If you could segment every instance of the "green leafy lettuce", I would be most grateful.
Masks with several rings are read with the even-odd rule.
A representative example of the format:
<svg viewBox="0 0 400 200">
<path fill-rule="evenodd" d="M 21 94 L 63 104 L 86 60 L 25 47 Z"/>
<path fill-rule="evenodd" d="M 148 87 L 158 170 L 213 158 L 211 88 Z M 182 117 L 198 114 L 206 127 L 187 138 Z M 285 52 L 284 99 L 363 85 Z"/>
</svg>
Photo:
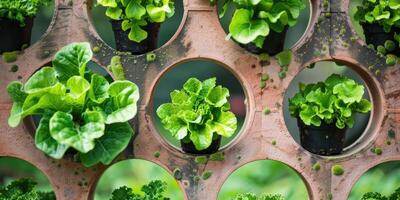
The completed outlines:
<svg viewBox="0 0 400 200">
<path fill-rule="evenodd" d="M 172 17 L 175 13 L 175 9 L 173 1 L 169 0 L 145 0 L 141 1 L 135 0 L 97 0 L 97 4 L 107 8 L 106 15 L 110 18 L 114 20 L 122 20 L 121 28 L 125 31 L 131 30 L 128 35 L 129 39 L 135 42 L 140 42 L 144 40 L 148 37 L 147 32 L 141 27 L 148 25 L 148 23 L 162 23 L 168 18 Z"/>
<path fill-rule="evenodd" d="M 244 44 L 253 43 L 258 47 L 262 47 L 265 39 L 269 34 L 271 30 L 277 32 L 281 32 L 288 26 L 294 26 L 297 22 L 301 10 L 305 8 L 305 6 L 302 0 L 225 0 L 225 1 L 219 15 L 221 19 L 224 15 L 231 3 L 235 6 L 235 11 L 229 26 L 229 33 L 228 37 L 233 37 L 238 42 Z"/>
<path fill-rule="evenodd" d="M 170 93 L 171 101 L 170 103 L 165 103 L 158 107 L 157 114 L 165 128 L 178 140 L 192 141 L 198 151 L 208 148 L 211 144 L 213 139 L 214 133 L 226 137 L 231 137 L 237 129 L 237 121 L 236 116 L 230 111 L 230 105 L 228 101 L 229 94 L 229 90 L 221 86 L 216 86 L 216 78 L 211 78 L 202 82 L 195 78 L 191 78 L 183 85 L 183 89 L 179 90 L 175 90 Z"/>
<path fill-rule="evenodd" d="M 55 200 L 56 198 L 54 192 L 45 192 L 37 191 L 36 192 L 35 187 L 37 183 L 31 180 L 27 179 L 20 179 L 12 182 L 8 185 L 4 187 L 0 187 L 0 199 L 3 200 Z"/>
<path fill-rule="evenodd" d="M 40 7 L 43 6 L 50 4 L 50 0 L 0 0 L 0 18 L 9 18 L 7 19 L 18 21 L 21 26 L 25 26 L 25 18 L 30 17 L 34 17 L 37 13 Z"/>
<path fill-rule="evenodd" d="M 319 126 L 323 123 L 330 124 L 335 123 L 338 128 L 342 129 L 346 127 L 353 127 L 355 121 L 354 117 L 355 113 L 366 113 L 370 111 L 372 107 L 371 103 L 367 99 L 363 99 L 364 87 L 351 79 L 337 74 L 333 74 L 324 81 L 326 82 L 317 82 L 319 83 L 305 85 L 300 83 L 299 87 L 300 91 L 293 97 L 289 99 L 289 109 L 291 116 L 298 117 L 307 125 Z"/>
<path fill-rule="evenodd" d="M 375 23 L 379 24 L 383 27 L 386 32 L 390 32 L 392 27 L 400 27 L 400 2 L 397 0 L 363 0 L 361 5 L 357 7 L 357 10 L 354 17 L 358 21 L 362 23 L 368 23 L 372 24 Z"/>
<path fill-rule="evenodd" d="M 169 200 L 169 198 L 164 197 L 163 193 L 164 193 L 167 187 L 166 183 L 159 180 L 155 180 L 146 185 L 143 185 L 141 189 L 142 194 L 133 193 L 135 192 L 130 188 L 126 186 L 123 186 L 113 191 L 112 196 L 110 200 Z"/>
<path fill-rule="evenodd" d="M 127 121 L 136 116 L 137 109 L 136 104 L 139 98 L 139 90 L 135 84 L 126 80 L 117 80 L 111 83 L 105 78 L 86 68 L 87 63 L 92 59 L 92 53 L 89 43 L 73 43 L 64 47 L 56 54 L 52 63 L 53 67 L 43 67 L 29 78 L 25 84 L 18 81 L 11 82 L 6 89 L 13 100 L 13 104 L 8 122 L 11 127 L 17 127 L 23 118 L 32 115 L 40 115 L 41 117 L 35 136 L 35 143 L 36 147 L 52 158 L 61 159 L 69 148 L 75 149 L 81 162 L 86 166 L 91 166 L 99 163 L 110 164 L 115 157 L 125 149 L 133 135 L 133 131 Z"/>
<path fill-rule="evenodd" d="M 284 200 L 284 198 L 280 195 L 263 194 L 257 197 L 255 194 L 251 193 L 245 193 L 243 194 L 239 194 L 233 199 L 231 200 Z"/>
</svg>

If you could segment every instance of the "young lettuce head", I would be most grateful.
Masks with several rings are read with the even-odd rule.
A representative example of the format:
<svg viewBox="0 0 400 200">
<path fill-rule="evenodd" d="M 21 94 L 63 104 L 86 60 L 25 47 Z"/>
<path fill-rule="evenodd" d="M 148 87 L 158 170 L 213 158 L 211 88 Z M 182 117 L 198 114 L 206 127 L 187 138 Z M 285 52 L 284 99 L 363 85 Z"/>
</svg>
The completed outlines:
<svg viewBox="0 0 400 200">
<path fill-rule="evenodd" d="M 211 78 L 204 81 L 203 82 L 195 78 L 191 78 L 183 85 L 183 89 L 179 90 L 175 90 L 170 93 L 171 103 L 162 104 L 157 110 L 157 114 L 163 125 L 176 139 L 181 140 L 191 141 L 197 150 L 203 150 L 209 147 L 212 142 L 214 134 L 217 134 L 226 137 L 231 137 L 235 132 L 237 128 L 237 120 L 235 115 L 230 110 L 230 105 L 228 101 L 229 94 L 229 90 L 221 86 L 216 86 L 216 78 Z"/>
<path fill-rule="evenodd" d="M 355 113 L 366 113 L 370 111 L 372 107 L 371 102 L 363 98 L 364 91 L 364 87 L 353 80 L 344 76 L 336 74 L 333 74 L 324 81 L 326 82 L 317 82 L 319 83 L 305 85 L 301 83 L 299 84 L 300 91 L 293 97 L 289 99 L 289 109 L 291 116 L 300 118 L 306 125 L 310 125 L 319 126 L 323 123 L 330 124 L 335 123 L 338 128 L 342 129 L 346 127 L 353 127 L 355 121 L 354 117 Z"/>
<path fill-rule="evenodd" d="M 129 39 L 135 42 L 140 42 L 144 40 L 148 37 L 148 33 L 141 27 L 148 25 L 148 23 L 162 23 L 168 18 L 172 17 L 175 12 L 174 2 L 170 0 L 145 0 L 141 1 L 131 0 L 97 0 L 97 4 L 107 8 L 106 15 L 110 18 L 114 20 L 122 20 L 121 28 L 125 31 L 130 30 L 129 35 Z"/>
<path fill-rule="evenodd" d="M 73 43 L 66 46 L 57 52 L 52 63 L 53 67 L 43 67 L 29 78 L 25 84 L 18 81 L 11 82 L 6 89 L 13 100 L 13 104 L 8 122 L 11 127 L 17 127 L 23 118 L 34 115 L 40 115 L 41 119 L 35 135 L 35 146 L 52 158 L 60 159 L 70 147 L 74 149 L 79 153 L 80 161 L 86 166 L 91 166 L 98 163 L 109 164 L 128 144 L 133 134 L 133 131 L 127 121 L 133 118 L 136 114 L 137 109 L 136 105 L 139 98 L 139 90 L 135 84 L 126 80 L 118 80 L 111 83 L 105 78 L 86 68 L 87 63 L 92 59 L 92 53 L 89 43 Z"/>
</svg>

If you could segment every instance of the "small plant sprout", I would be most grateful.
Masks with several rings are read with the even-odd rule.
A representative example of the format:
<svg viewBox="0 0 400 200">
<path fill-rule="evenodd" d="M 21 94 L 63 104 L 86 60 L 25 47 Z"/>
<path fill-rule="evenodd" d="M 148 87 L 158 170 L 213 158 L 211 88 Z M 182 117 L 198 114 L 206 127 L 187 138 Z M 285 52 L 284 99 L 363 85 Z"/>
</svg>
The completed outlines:
<svg viewBox="0 0 400 200">
<path fill-rule="evenodd" d="M 195 160 L 195 163 L 200 164 L 206 164 L 208 160 L 206 156 L 196 156 L 194 160 Z"/>
<path fill-rule="evenodd" d="M 121 57 L 119 56 L 113 56 L 111 60 L 111 62 L 108 68 L 112 73 L 114 76 L 116 80 L 124 80 L 126 79 L 124 70 L 123 66 L 121 62 Z"/>
<path fill-rule="evenodd" d="M 259 56 L 259 60 L 262 62 L 270 62 L 270 55 L 267 53 L 261 53 Z"/>
<path fill-rule="evenodd" d="M 5 61 L 3 62 L 10 63 L 15 62 L 17 59 L 18 55 L 18 51 L 13 51 L 11 52 L 4 52 L 2 55 L 2 59 Z"/>
<path fill-rule="evenodd" d="M 386 57 L 386 63 L 387 65 L 392 66 L 396 64 L 397 62 L 397 58 L 398 60 L 397 56 L 396 56 L 392 54 L 388 54 Z"/>
<path fill-rule="evenodd" d="M 374 153 L 377 155 L 382 155 L 383 152 L 382 148 L 376 147 L 374 149 Z"/>
<path fill-rule="evenodd" d="M 321 167 L 319 163 L 315 163 L 312 167 L 312 170 L 317 171 L 319 171 Z"/>
<path fill-rule="evenodd" d="M 336 164 L 332 166 L 331 171 L 333 175 L 338 176 L 339 176 L 343 175 L 344 171 L 343 167 L 341 166 L 342 165 Z"/>
<path fill-rule="evenodd" d="M 218 153 L 211 154 L 209 159 L 213 161 L 223 161 L 224 159 L 224 154 L 221 152 L 216 152 Z"/>
</svg>

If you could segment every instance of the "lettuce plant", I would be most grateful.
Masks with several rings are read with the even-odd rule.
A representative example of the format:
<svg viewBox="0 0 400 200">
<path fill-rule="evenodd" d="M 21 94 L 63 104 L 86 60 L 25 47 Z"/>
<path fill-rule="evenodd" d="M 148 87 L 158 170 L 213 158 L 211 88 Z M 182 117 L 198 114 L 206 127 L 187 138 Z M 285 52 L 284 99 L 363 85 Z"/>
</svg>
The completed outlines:
<svg viewBox="0 0 400 200">
<path fill-rule="evenodd" d="M 28 17 L 34 17 L 38 11 L 40 7 L 40 6 L 47 5 L 51 1 L 49 0 L 0 0 L 0 18 L 7 18 L 13 20 L 15 20 L 19 22 L 21 26 L 25 26 L 25 18 Z"/>
<path fill-rule="evenodd" d="M 191 78 L 183 85 L 183 89 L 179 90 L 175 90 L 170 93 L 171 103 L 165 103 L 158 107 L 157 114 L 163 125 L 176 139 L 185 141 L 186 143 L 191 141 L 197 150 L 203 150 L 207 148 L 211 145 L 213 139 L 214 133 L 226 137 L 231 137 L 237 128 L 237 121 L 236 116 L 230 111 L 230 105 L 228 101 L 229 94 L 229 90 L 221 86 L 216 86 L 216 78 L 211 78 L 202 82 L 195 78 Z"/>
<path fill-rule="evenodd" d="M 131 188 L 124 186 L 121 187 L 113 191 L 112 196 L 110 200 L 169 200 L 169 198 L 164 197 L 163 193 L 164 193 L 167 187 L 166 183 L 159 180 L 154 180 L 156 181 L 151 181 L 149 184 L 142 186 L 141 191 L 143 195 L 135 193 L 134 192 Z"/>
<path fill-rule="evenodd" d="M 242 194 L 238 194 L 233 200 L 284 200 L 284 198 L 280 195 L 263 194 L 257 197 L 255 194 L 251 193 L 246 193 Z"/>
<path fill-rule="evenodd" d="M 92 53 L 89 43 L 73 43 L 66 46 L 57 52 L 52 62 L 53 67 L 43 67 L 29 78 L 25 84 L 18 81 L 11 82 L 6 89 L 13 100 L 13 104 L 8 122 L 11 127 L 17 127 L 23 118 L 34 115 L 40 115 L 41 119 L 35 135 L 35 143 L 36 147 L 52 158 L 60 159 L 70 147 L 78 152 L 79 160 L 86 166 L 91 166 L 100 162 L 104 164 L 110 164 L 115 157 L 126 148 L 133 134 L 133 131 L 127 121 L 133 118 L 136 114 L 137 109 L 136 104 L 139 97 L 138 87 L 132 82 L 125 80 L 118 80 L 111 83 L 102 76 L 92 72 L 85 67 L 92 57 Z"/>
<path fill-rule="evenodd" d="M 305 6 L 302 0 L 225 0 L 225 1 L 219 15 L 221 19 L 232 2 L 236 8 L 229 26 L 229 33 L 228 37 L 233 37 L 238 42 L 244 44 L 253 43 L 260 48 L 263 46 L 265 38 L 269 35 L 270 30 L 277 32 L 282 32 L 286 26 L 294 26 L 297 22 L 301 10 L 305 8 Z"/>
<path fill-rule="evenodd" d="M 361 6 L 358 6 L 355 15 L 356 20 L 362 23 L 369 23 L 371 24 L 376 23 L 382 26 L 386 32 L 390 32 L 392 27 L 400 27 L 400 4 L 398 0 L 363 0 Z"/>
<path fill-rule="evenodd" d="M 306 125 L 310 125 L 319 126 L 323 123 L 330 124 L 335 123 L 337 128 L 344 129 L 346 126 L 352 128 L 355 122 L 354 115 L 356 113 L 366 113 L 371 110 L 372 106 L 370 102 L 366 99 L 363 99 L 364 87 L 351 79 L 334 73 L 323 82 L 317 82 L 319 83 L 305 85 L 300 82 L 299 87 L 300 91 L 293 97 L 289 101 L 289 109 L 291 116 L 300 118 Z"/>
<path fill-rule="evenodd" d="M 362 196 L 361 200 L 396 200 L 400 199 L 400 187 L 396 189 L 391 195 L 387 197 L 381 194 L 382 193 L 374 192 L 370 192 L 366 193 Z"/>
<path fill-rule="evenodd" d="M 168 18 L 172 17 L 175 13 L 175 9 L 173 1 L 169 0 L 145 0 L 141 1 L 133 0 L 97 0 L 97 4 L 107 8 L 106 15 L 110 18 L 114 20 L 122 20 L 121 28 L 125 31 L 131 30 L 128 35 L 129 39 L 135 42 L 140 42 L 146 39 L 148 35 L 146 31 L 141 28 L 149 23 L 162 23 Z"/>
<path fill-rule="evenodd" d="M 27 179 L 20 179 L 12 182 L 8 185 L 4 187 L 0 187 L 0 199 L 3 200 L 55 200 L 56 198 L 54 192 L 45 192 L 37 191 L 36 192 L 35 187 L 37 183 L 31 180 Z"/>
</svg>

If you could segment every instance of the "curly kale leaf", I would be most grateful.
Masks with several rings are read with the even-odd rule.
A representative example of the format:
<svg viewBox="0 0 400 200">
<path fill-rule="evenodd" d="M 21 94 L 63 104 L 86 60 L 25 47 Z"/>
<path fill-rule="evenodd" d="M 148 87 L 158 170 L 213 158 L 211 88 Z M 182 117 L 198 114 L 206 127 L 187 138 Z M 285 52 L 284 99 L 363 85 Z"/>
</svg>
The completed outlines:
<svg viewBox="0 0 400 200">
<path fill-rule="evenodd" d="M 31 180 L 27 179 L 20 179 L 18 180 L 12 182 L 12 183 L 5 187 L 0 187 L 0 200 L 56 200 L 54 192 L 42 192 L 34 190 L 35 187 L 37 183 Z"/>
<path fill-rule="evenodd" d="M 242 194 L 238 194 L 233 200 L 284 200 L 284 198 L 280 195 L 263 194 L 258 197 L 255 194 L 251 193 L 246 193 Z"/>
<path fill-rule="evenodd" d="M 157 110 L 157 114 L 165 128 L 178 140 L 191 140 L 198 150 L 202 150 L 208 148 L 212 142 L 214 133 L 226 137 L 231 137 L 237 129 L 237 121 L 236 116 L 230 111 L 230 105 L 228 101 L 229 94 L 229 90 L 221 86 L 216 86 L 216 78 L 211 78 L 202 82 L 195 78 L 190 78 L 183 86 L 183 90 L 175 90 L 170 93 L 171 99 L 171 103 L 162 104 Z"/>
<path fill-rule="evenodd" d="M 137 194 L 134 193 L 132 189 L 127 187 L 128 186 L 123 186 L 113 191 L 111 200 L 163 200 L 169 200 L 169 198 L 164 197 L 163 193 L 165 192 L 167 185 L 166 183 L 159 180 L 154 180 L 156 181 L 151 181 L 149 184 L 142 186 L 141 190 L 144 194 L 143 195 Z"/>
</svg>

